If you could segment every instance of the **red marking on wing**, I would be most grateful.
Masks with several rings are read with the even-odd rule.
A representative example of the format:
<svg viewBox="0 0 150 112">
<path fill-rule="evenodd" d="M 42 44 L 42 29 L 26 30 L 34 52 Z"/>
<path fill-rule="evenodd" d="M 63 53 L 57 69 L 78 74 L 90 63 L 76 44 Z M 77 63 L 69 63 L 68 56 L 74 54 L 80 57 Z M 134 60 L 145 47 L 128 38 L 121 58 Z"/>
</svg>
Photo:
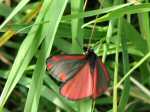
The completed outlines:
<svg viewBox="0 0 150 112">
<path fill-rule="evenodd" d="M 100 64 L 103 70 L 105 76 L 108 82 L 110 79 L 110 77 L 107 69 L 105 65 L 105 64 L 102 63 L 100 59 Z"/>
<path fill-rule="evenodd" d="M 84 60 L 86 57 L 83 55 L 56 55 L 58 56 L 54 56 L 50 59 L 53 61 L 57 61 L 56 62 L 63 60 Z"/>
<path fill-rule="evenodd" d="M 59 76 L 60 80 L 65 81 L 67 79 L 67 75 L 66 74 L 62 72 L 62 73 L 59 74 Z"/>
<path fill-rule="evenodd" d="M 48 62 L 47 67 L 48 70 L 52 68 L 53 65 L 49 63 Z"/>
<path fill-rule="evenodd" d="M 100 80 L 100 76 L 99 76 L 97 67 L 96 65 L 94 70 L 93 77 L 93 92 L 92 96 L 94 99 L 100 95 L 100 92 L 98 86 L 97 88 L 97 84 L 98 84 Z"/>
<path fill-rule="evenodd" d="M 53 61 L 60 61 L 61 59 L 61 57 L 59 56 L 54 56 L 50 59 Z"/>
<path fill-rule="evenodd" d="M 88 62 L 75 76 L 63 85 L 60 91 L 62 95 L 72 100 L 77 100 L 82 99 L 88 97 L 92 95 L 92 84 L 93 86 L 92 76 L 90 70 L 90 66 Z"/>
<path fill-rule="evenodd" d="M 71 56 L 67 55 L 62 58 L 65 60 L 82 60 L 86 58 L 84 55 L 79 55 L 75 56 L 71 55 L 73 56 L 69 55 Z"/>
</svg>

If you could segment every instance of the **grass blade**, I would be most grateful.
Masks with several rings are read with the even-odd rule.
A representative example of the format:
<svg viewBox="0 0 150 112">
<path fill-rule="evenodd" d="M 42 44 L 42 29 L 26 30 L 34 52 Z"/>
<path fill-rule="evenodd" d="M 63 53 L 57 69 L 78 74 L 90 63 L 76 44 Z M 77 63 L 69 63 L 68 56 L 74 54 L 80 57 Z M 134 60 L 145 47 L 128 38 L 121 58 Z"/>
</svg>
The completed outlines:
<svg viewBox="0 0 150 112">
<path fill-rule="evenodd" d="M 28 34 L 24 41 L 20 47 L 20 48 L 17 55 L 11 70 L 9 74 L 9 76 L 2 92 L 0 99 L 0 107 L 3 108 L 3 107 L 6 102 L 8 98 L 15 86 L 18 82 L 22 76 L 27 66 L 34 55 L 37 49 L 41 42 L 42 42 L 43 38 L 40 38 L 40 25 L 34 25 Z M 41 21 L 46 9 L 43 6 L 42 8 L 39 15 L 38 16 L 34 24 L 36 24 L 40 22 Z M 34 34 L 31 32 L 35 32 Z"/>
<path fill-rule="evenodd" d="M 124 83 L 123 85 L 124 89 L 123 88 L 120 100 L 118 107 L 118 111 L 120 112 L 124 112 L 127 104 L 128 102 L 129 97 L 130 87 L 131 86 L 130 83 L 129 76 Z M 122 58 L 123 62 L 123 72 L 124 74 L 127 73 L 128 69 L 129 71 L 129 65 L 130 67 L 129 63 L 128 54 L 127 42 L 127 38 L 123 35 L 122 31 L 123 33 L 123 24 L 121 27 L 121 38 L 122 50 L 123 60 Z"/>
<path fill-rule="evenodd" d="M 84 51 L 82 51 L 83 45 L 83 29 L 82 31 L 81 27 L 83 24 L 83 19 L 72 19 L 71 26 L 72 24 L 72 29 L 71 27 L 72 31 L 72 51 L 75 53 L 80 53 Z M 72 0 L 71 3 L 71 13 L 74 14 L 78 14 L 79 12 L 83 12 L 83 10 L 84 0 Z"/>
<path fill-rule="evenodd" d="M 131 6 L 127 6 L 113 11 L 108 13 L 105 15 L 95 20 L 93 20 L 83 25 L 82 27 L 84 27 L 95 22 L 95 21 L 98 22 L 102 22 L 110 20 L 116 19 L 125 15 L 126 14 L 132 14 L 146 12 L 150 11 L 150 7 L 149 9 L 150 5 L 150 3 L 146 3 L 144 4 L 135 5 Z"/>
<path fill-rule="evenodd" d="M 37 61 L 36 67 L 34 73 L 33 71 L 33 76 L 31 86 L 29 90 L 29 91 L 25 108 L 24 112 L 36 112 L 38 108 L 39 101 L 42 85 L 44 72 L 45 72 L 45 63 L 50 51 L 52 47 L 55 35 L 60 21 L 68 0 L 62 0 L 62 1 L 58 3 L 57 1 L 52 1 L 52 3 L 48 2 L 51 4 L 47 5 L 47 8 L 50 8 L 48 9 L 43 20 L 46 21 L 50 21 L 49 23 L 43 26 L 44 32 L 44 37 L 46 37 L 42 45 L 40 52 L 41 55 L 39 57 Z M 52 13 L 54 10 L 55 8 L 55 15 L 56 16 L 52 15 Z M 50 1 L 52 0 L 48 0 Z M 59 9 L 58 7 L 59 5 Z M 45 30 L 46 29 L 48 30 Z M 52 33 L 49 33 L 50 32 Z M 52 38 L 49 38 L 50 37 Z"/>
<path fill-rule="evenodd" d="M 15 8 L 7 18 L 0 26 L 0 31 L 7 23 L 8 22 L 22 9 L 30 0 L 21 0 L 21 1 Z"/>
<path fill-rule="evenodd" d="M 117 86 L 118 88 L 125 79 L 126 81 L 126 78 L 130 75 L 131 75 L 132 72 L 136 69 L 150 57 L 150 52 L 148 52 L 137 64 L 128 71 L 122 79 L 118 82 Z"/>
<path fill-rule="evenodd" d="M 91 11 L 81 12 L 77 14 L 67 15 L 62 18 L 65 20 L 79 18 L 89 17 L 97 15 L 102 14 L 108 13 L 119 9 L 124 7 L 129 6 L 132 4 L 130 3 L 125 3 L 127 4 L 117 5 L 119 6 L 114 6 L 102 9 L 93 10 Z"/>
</svg>

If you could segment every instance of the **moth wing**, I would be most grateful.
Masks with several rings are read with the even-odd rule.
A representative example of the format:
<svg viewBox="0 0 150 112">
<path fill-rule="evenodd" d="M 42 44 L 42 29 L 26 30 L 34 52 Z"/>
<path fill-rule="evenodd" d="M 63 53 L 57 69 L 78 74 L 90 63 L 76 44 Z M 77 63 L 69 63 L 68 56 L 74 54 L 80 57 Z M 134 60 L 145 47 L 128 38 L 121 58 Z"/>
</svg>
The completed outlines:
<svg viewBox="0 0 150 112">
<path fill-rule="evenodd" d="M 79 71 L 85 63 L 86 61 L 86 57 L 83 55 L 56 55 L 58 56 L 54 56 L 50 58 L 48 58 L 47 63 L 47 69 L 50 74 L 56 79 L 59 81 L 65 82 L 66 81 L 72 77 L 73 77 L 75 73 Z"/>
<path fill-rule="evenodd" d="M 73 78 L 69 80 L 61 87 L 60 91 L 61 95 L 67 97 L 69 99 L 74 100 L 78 100 L 88 97 L 92 95 L 92 86 L 93 82 L 91 73 L 90 68 L 90 66 L 88 62 L 81 68 L 83 69 L 80 69 L 80 71 L 76 73 L 76 74 Z"/>
<path fill-rule="evenodd" d="M 95 66 L 93 74 L 93 92 L 92 96 L 94 99 L 101 95 L 108 87 L 109 81 L 110 79 L 109 74 L 105 65 L 98 59 L 97 59 L 95 63 Z"/>
</svg>

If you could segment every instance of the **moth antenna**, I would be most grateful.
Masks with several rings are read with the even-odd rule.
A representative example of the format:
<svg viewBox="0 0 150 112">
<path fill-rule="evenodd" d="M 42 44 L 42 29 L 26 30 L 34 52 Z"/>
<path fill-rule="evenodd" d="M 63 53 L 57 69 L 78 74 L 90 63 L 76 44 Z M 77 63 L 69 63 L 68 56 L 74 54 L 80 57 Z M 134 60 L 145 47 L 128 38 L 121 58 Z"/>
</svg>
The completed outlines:
<svg viewBox="0 0 150 112">
<path fill-rule="evenodd" d="M 90 49 L 91 40 L 92 40 L 95 29 L 97 21 L 97 19 L 99 15 L 97 13 L 95 20 L 91 33 L 91 35 L 89 39 L 88 45 L 88 49 Z M 105 1 L 103 0 L 102 1 L 102 2 L 99 8 L 101 9 L 102 7 L 102 3 Z"/>
</svg>

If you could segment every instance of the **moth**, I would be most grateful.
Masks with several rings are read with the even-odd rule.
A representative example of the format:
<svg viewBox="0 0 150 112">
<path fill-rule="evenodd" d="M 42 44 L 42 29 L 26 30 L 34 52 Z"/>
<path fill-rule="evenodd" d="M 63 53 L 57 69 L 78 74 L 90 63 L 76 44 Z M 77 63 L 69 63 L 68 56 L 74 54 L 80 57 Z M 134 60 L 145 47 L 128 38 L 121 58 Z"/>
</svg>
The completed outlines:
<svg viewBox="0 0 150 112">
<path fill-rule="evenodd" d="M 108 87 L 108 84 L 110 80 L 110 77 L 108 71 L 106 67 L 92 49 L 87 49 L 85 53 L 86 54 L 82 54 L 76 55 L 78 54 L 70 55 L 56 55 L 48 58 L 47 61 L 47 69 L 50 75 L 51 74 L 57 80 L 62 82 L 62 86 L 60 88 L 60 94 L 65 97 L 71 100 L 79 100 L 90 97 L 93 99 L 95 99 L 99 96 L 104 92 L 105 92 Z"/>
</svg>

